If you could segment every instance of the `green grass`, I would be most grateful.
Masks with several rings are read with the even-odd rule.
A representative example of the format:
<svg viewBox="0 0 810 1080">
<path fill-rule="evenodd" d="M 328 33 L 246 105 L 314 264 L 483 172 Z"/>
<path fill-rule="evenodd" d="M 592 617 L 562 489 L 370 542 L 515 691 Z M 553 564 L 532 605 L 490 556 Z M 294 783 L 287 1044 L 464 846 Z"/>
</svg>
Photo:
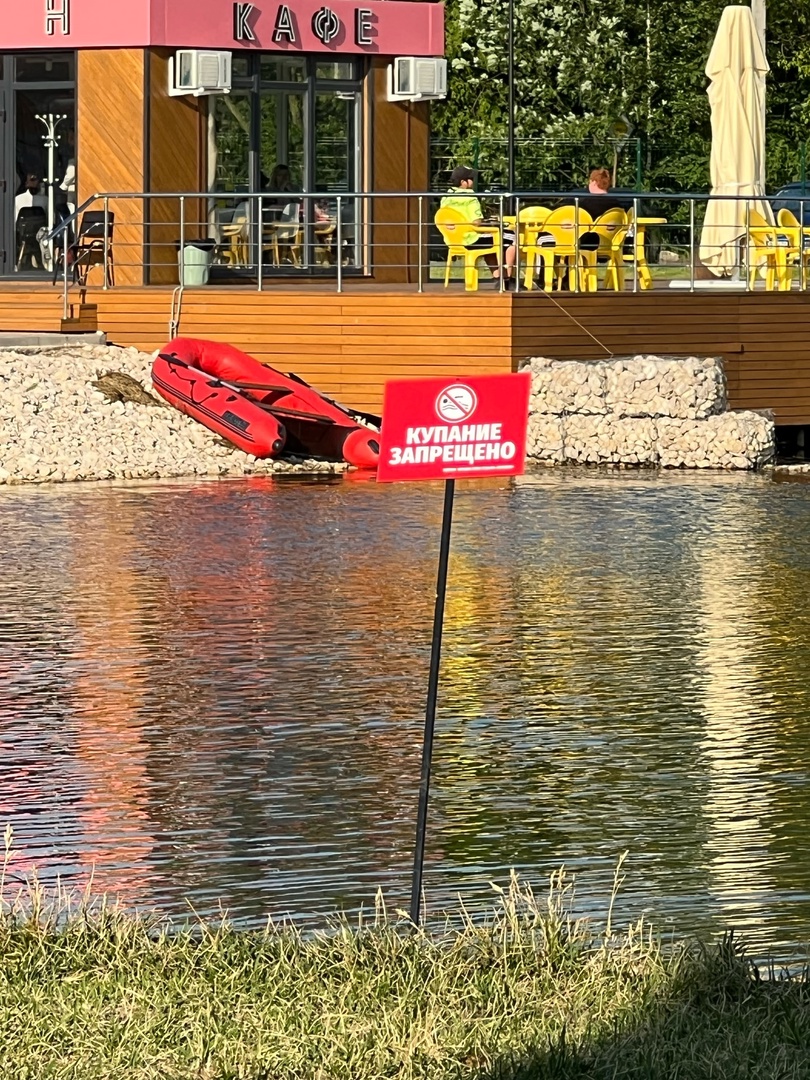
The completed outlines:
<svg viewBox="0 0 810 1080">
<path fill-rule="evenodd" d="M 514 878 L 485 922 L 472 921 L 461 908 L 428 932 L 416 932 L 403 916 L 386 912 L 382 904 L 353 927 L 343 921 L 312 937 L 285 926 L 243 933 L 227 924 L 170 927 L 154 918 L 131 916 L 101 901 L 70 909 L 65 895 L 47 900 L 36 885 L 6 905 L 0 920 L 0 1063 L 8 1080 L 237 1080 L 376 1080 L 380 1078 L 522 1080 L 532 1077 L 560 1080 L 699 1080 L 805 1078 L 810 1074 L 810 1010 L 805 976 L 764 981 L 729 937 L 714 945 L 665 944 L 642 926 L 599 932 L 570 914 L 570 886 L 559 873 L 542 899 Z"/>
</svg>

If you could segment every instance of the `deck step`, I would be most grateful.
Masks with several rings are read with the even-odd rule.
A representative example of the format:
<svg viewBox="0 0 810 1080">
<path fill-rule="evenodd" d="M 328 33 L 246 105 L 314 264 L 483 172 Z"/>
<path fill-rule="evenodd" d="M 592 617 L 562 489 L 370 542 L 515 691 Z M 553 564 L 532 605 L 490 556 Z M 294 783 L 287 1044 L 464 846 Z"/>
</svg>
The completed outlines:
<svg viewBox="0 0 810 1080">
<path fill-rule="evenodd" d="M 70 333 L 93 332 L 98 330 L 98 308 L 96 304 L 79 303 L 70 305 L 70 317 L 61 319 L 60 328 L 63 333 Z"/>
</svg>

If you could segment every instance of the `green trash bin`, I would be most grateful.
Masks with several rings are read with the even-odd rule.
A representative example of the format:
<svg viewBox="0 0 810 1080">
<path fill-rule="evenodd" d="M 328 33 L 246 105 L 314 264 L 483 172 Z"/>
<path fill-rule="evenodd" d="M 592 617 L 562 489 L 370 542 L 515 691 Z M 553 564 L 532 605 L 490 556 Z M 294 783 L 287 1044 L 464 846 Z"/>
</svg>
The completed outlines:
<svg viewBox="0 0 810 1080">
<path fill-rule="evenodd" d="M 186 286 L 197 286 L 206 285 L 209 281 L 214 242 L 204 240 L 200 241 L 189 242 L 184 245 L 182 255 L 177 258 L 182 260 L 180 282 Z"/>
</svg>

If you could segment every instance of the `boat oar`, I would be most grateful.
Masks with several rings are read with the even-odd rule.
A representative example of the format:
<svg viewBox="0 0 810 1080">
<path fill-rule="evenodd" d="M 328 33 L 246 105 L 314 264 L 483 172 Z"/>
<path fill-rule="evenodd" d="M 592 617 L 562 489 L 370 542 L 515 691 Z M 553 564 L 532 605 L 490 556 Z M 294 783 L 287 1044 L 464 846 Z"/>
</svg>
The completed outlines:
<svg viewBox="0 0 810 1080">
<path fill-rule="evenodd" d="M 191 370 L 198 371 L 206 378 L 209 387 L 220 387 L 239 392 L 245 389 L 263 389 L 279 391 L 286 393 L 292 392 L 284 387 L 272 386 L 265 384 L 232 383 L 210 375 L 173 355 L 160 354 L 160 358 L 169 363 L 177 364 Z M 292 418 L 300 418 L 327 425 L 335 425 L 336 421 L 331 418 L 283 406 L 267 404 L 255 401 L 252 403 L 273 414 L 279 413 Z"/>
<path fill-rule="evenodd" d="M 334 419 L 315 414 L 276 405 L 269 405 L 261 403 L 257 403 L 262 408 L 274 414 L 296 418 L 300 418 L 327 425 L 334 425 L 337 423 Z"/>
<path fill-rule="evenodd" d="M 178 365 L 194 371 L 199 371 L 208 381 L 209 386 L 219 386 L 238 391 L 249 389 L 261 389 L 283 393 L 291 393 L 287 387 L 265 384 L 257 384 L 226 381 L 218 377 L 214 376 L 175 356 L 160 353 L 160 358 L 169 363 Z"/>
<path fill-rule="evenodd" d="M 274 391 L 286 394 L 292 393 L 288 387 L 257 383 L 233 382 L 232 385 L 240 389 L 249 390 L 263 390 Z"/>
<path fill-rule="evenodd" d="M 381 422 L 380 418 L 372 414 L 350 411 L 332 399 L 314 390 L 326 402 L 346 413 L 350 420 L 357 416 L 379 426 Z M 271 407 L 272 411 L 284 412 L 292 416 L 297 416 L 330 424 L 337 424 L 335 420 L 328 418 L 323 418 L 318 415 L 291 409 L 274 403 Z M 279 387 L 266 384 L 256 383 L 236 382 L 230 385 L 237 387 L 241 390 L 266 390 L 289 394 L 294 392 L 287 387 Z M 313 389 L 310 385 L 296 377 L 295 381 L 299 382 L 308 389 Z"/>
</svg>

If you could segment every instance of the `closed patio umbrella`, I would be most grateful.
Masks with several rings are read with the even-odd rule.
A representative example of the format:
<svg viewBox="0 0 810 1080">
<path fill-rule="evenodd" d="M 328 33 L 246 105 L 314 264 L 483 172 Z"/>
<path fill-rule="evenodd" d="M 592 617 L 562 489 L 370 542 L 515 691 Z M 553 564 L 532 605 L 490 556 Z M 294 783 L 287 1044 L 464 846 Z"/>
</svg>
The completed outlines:
<svg viewBox="0 0 810 1080">
<path fill-rule="evenodd" d="M 738 266 L 739 241 L 746 236 L 747 209 L 756 210 L 772 223 L 773 219 L 769 204 L 761 200 L 765 193 L 765 140 L 764 119 L 765 79 L 769 68 L 751 9 L 742 5 L 725 7 L 706 67 L 712 85 L 708 88 L 712 130 L 711 169 L 712 195 L 752 196 L 751 202 L 711 198 L 707 205 L 699 252 L 700 259 L 715 275 L 722 275 Z"/>
</svg>

